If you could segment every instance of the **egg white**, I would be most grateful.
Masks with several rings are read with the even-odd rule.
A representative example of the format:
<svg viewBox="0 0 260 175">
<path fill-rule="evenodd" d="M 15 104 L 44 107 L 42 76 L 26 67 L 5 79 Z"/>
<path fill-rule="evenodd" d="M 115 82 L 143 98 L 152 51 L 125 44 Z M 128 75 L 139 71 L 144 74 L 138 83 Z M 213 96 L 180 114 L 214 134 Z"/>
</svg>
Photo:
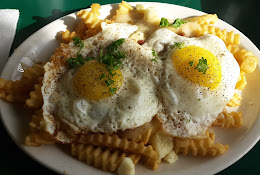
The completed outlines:
<svg viewBox="0 0 260 175">
<path fill-rule="evenodd" d="M 156 84 L 152 78 L 153 71 L 151 59 L 153 58 L 151 50 L 142 47 L 131 39 L 126 39 L 124 43 L 117 50 L 126 53 L 126 57 L 123 62 L 120 68 L 123 76 L 123 84 L 115 94 L 109 97 L 96 101 L 83 98 L 76 93 L 72 85 L 73 76 L 77 70 L 68 68 L 64 66 L 57 66 L 52 62 L 46 64 L 44 68 L 46 72 L 44 77 L 42 91 L 44 101 L 43 110 L 43 114 L 46 124 L 46 131 L 52 134 L 56 131 L 57 119 L 73 128 L 75 133 L 82 131 L 101 132 L 109 133 L 136 127 L 140 126 L 152 120 L 158 111 L 158 101 Z M 136 30 L 136 27 L 128 24 L 111 24 L 106 26 L 107 28 L 95 36 L 84 41 L 85 46 L 82 50 L 82 56 L 88 56 L 97 57 L 102 49 L 104 50 L 107 45 L 118 39 L 126 37 Z M 65 49 L 70 49 L 72 54 L 76 54 L 79 49 L 70 43 L 70 47 Z M 57 139 L 64 140 L 60 135 Z"/>
<path fill-rule="evenodd" d="M 114 95 L 97 101 L 92 101 L 81 97 L 76 94 L 71 84 L 75 70 L 68 70 L 57 83 L 57 90 L 59 93 L 54 96 L 55 102 L 57 104 L 58 110 L 57 116 L 61 116 L 63 118 L 79 127 L 81 129 L 86 131 L 110 133 L 119 130 L 124 130 L 140 126 L 150 121 L 158 111 L 158 102 L 155 90 L 155 86 L 148 71 L 148 67 L 145 60 L 138 60 L 138 58 L 148 57 L 146 56 L 151 54 L 151 52 L 147 53 L 147 50 L 141 49 L 137 52 L 138 44 L 130 40 L 126 40 L 119 50 L 126 53 L 126 56 L 120 69 L 124 78 L 123 79 L 123 84 Z"/>
<path fill-rule="evenodd" d="M 207 35 L 197 38 L 189 38 L 178 35 L 168 29 L 162 28 L 164 29 L 159 29 L 150 37 L 145 45 L 145 47 L 151 48 L 155 50 L 161 58 L 165 60 L 161 64 L 160 90 L 162 97 L 162 105 L 165 112 L 159 114 L 161 120 L 162 120 L 165 131 L 172 136 L 185 137 L 199 137 L 203 135 L 207 129 L 216 118 L 233 96 L 240 70 L 239 66 L 231 53 L 227 49 L 223 41 L 214 35 Z M 178 74 L 175 67 L 172 62 L 171 56 L 179 47 L 173 47 L 174 42 L 180 43 L 184 43 L 183 47 L 190 46 L 197 46 L 205 49 L 211 52 L 219 61 L 221 68 L 221 81 L 217 88 L 213 89 L 210 89 L 206 87 L 197 85 Z"/>
</svg>

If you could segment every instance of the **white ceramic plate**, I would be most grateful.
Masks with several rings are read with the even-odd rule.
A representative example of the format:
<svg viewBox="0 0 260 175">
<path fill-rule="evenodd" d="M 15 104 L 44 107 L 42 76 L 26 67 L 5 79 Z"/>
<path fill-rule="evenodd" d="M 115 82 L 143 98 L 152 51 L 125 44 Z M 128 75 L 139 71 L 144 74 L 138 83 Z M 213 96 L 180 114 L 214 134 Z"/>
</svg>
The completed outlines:
<svg viewBox="0 0 260 175">
<path fill-rule="evenodd" d="M 162 163 L 157 171 L 151 171 L 140 165 L 136 166 L 136 175 L 148 175 L 157 174 L 166 175 L 174 173 L 175 175 L 196 174 L 213 174 L 222 170 L 229 166 L 239 159 L 251 149 L 260 138 L 260 119 L 256 117 L 259 116 L 260 102 L 260 92 L 258 88 L 260 84 L 260 64 L 258 64 L 257 70 L 253 73 L 247 76 L 248 84 L 243 92 L 243 102 L 239 109 L 244 113 L 244 125 L 237 129 L 216 129 L 216 142 L 227 144 L 230 146 L 230 150 L 222 156 L 214 158 L 196 158 L 179 156 L 179 160 L 174 165 Z M 76 175 L 94 174 L 102 175 L 111 174 L 96 169 L 81 162 L 70 156 L 69 151 L 58 145 L 46 145 L 39 147 L 31 147 L 23 145 L 24 139 L 28 130 L 28 124 L 30 117 L 26 114 L 22 108 L 5 102 L 1 101 L 0 106 L 2 116 L 2 120 L 8 132 L 18 146 L 33 158 L 42 164 L 57 172 Z M 3 72 L 2 77 L 13 80 L 19 78 L 20 74 L 17 67 L 21 60 L 30 60 L 39 61 L 48 60 L 53 51 L 59 44 L 55 39 L 57 32 L 73 27 L 75 23 L 75 14 L 71 14 L 55 21 L 44 27 L 31 36 L 18 47 L 10 58 Z M 204 15 L 204 13 L 196 10 L 176 5 L 160 3 L 150 3 L 138 2 L 136 3 L 130 3 L 133 7 L 137 4 L 143 4 L 156 7 L 160 12 L 160 17 L 177 18 L 184 18 L 190 16 Z M 248 50 L 252 51 L 260 59 L 260 52 L 250 40 L 236 29 L 228 24 L 220 20 L 216 26 L 222 29 L 232 30 L 241 35 L 241 45 Z M 104 5 L 101 9 L 102 18 L 106 17 L 115 4 L 111 5 Z"/>
</svg>

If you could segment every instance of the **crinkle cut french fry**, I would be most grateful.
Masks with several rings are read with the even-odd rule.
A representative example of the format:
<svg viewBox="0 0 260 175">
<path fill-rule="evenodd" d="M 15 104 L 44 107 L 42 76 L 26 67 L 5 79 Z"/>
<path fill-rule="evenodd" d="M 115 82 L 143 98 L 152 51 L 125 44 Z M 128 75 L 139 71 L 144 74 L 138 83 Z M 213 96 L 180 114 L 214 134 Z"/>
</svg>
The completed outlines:
<svg viewBox="0 0 260 175">
<path fill-rule="evenodd" d="M 29 96 L 30 95 L 23 92 L 23 91 L 25 84 L 20 80 L 13 81 L 9 80 L 6 80 L 2 78 L 0 78 L 0 98 L 9 102 L 14 102 L 23 103 Z"/>
<path fill-rule="evenodd" d="M 209 147 L 214 143 L 215 139 L 215 134 L 213 132 L 209 132 L 208 135 L 208 137 L 203 139 L 192 139 L 178 138 L 174 138 L 174 150 L 177 155 L 180 152 L 186 155 L 188 154 L 190 150 L 199 149 L 205 149 Z"/>
<path fill-rule="evenodd" d="M 132 129 L 131 129 L 124 131 L 119 131 L 115 134 L 117 135 L 121 138 L 124 137 L 122 138 L 127 138 L 129 140 L 134 140 L 134 141 L 139 143 L 140 142 L 144 142 L 142 143 L 147 144 L 152 132 L 152 128 L 149 127 L 148 124 L 147 124 L 143 125 L 143 126 Z"/>
<path fill-rule="evenodd" d="M 220 155 L 226 152 L 229 148 L 229 146 L 227 145 L 223 145 L 219 143 L 214 143 L 215 138 L 215 134 L 213 133 L 209 133 L 209 137 L 208 137 L 205 139 L 190 139 L 174 138 L 174 150 L 176 154 L 181 153 L 184 155 L 201 156 L 205 156 L 212 157 Z"/>
<path fill-rule="evenodd" d="M 122 1 L 119 5 L 119 7 L 116 11 L 116 15 L 119 15 L 125 13 L 129 13 L 132 9 L 133 11 L 133 9 L 130 4 L 129 5 L 126 1 Z"/>
<path fill-rule="evenodd" d="M 82 135 L 79 141 L 81 143 L 88 144 L 92 144 L 96 146 L 106 147 L 114 149 L 119 149 L 128 152 L 130 152 L 143 155 L 152 158 L 156 158 L 158 157 L 158 153 L 155 151 L 151 145 L 145 146 L 143 142 L 138 143 L 132 140 L 128 140 L 125 138 L 120 138 L 116 135 L 114 135 L 95 133 L 97 134 L 90 134 Z"/>
<path fill-rule="evenodd" d="M 34 66 L 26 69 L 23 74 L 21 80 L 12 81 L 8 80 L 3 80 L 5 79 L 0 78 L 0 98 L 9 102 L 17 102 L 24 103 L 27 98 L 28 100 L 30 91 L 32 91 L 34 87 L 34 84 L 38 83 L 38 78 L 43 77 L 44 72 L 43 65 L 44 64 L 35 64 Z"/>
<path fill-rule="evenodd" d="M 37 133 L 32 132 L 28 135 L 26 136 L 25 141 L 25 145 L 32 146 L 37 146 L 49 144 L 54 144 L 56 143 L 54 139 L 47 133 L 43 131 L 41 132 L 35 132 Z"/>
<path fill-rule="evenodd" d="M 236 93 L 235 93 L 233 97 L 227 104 L 227 106 L 232 107 L 240 106 L 240 102 L 242 99 L 242 97 Z"/>
<path fill-rule="evenodd" d="M 213 26 L 212 26 L 205 24 L 201 24 L 201 31 L 200 35 L 211 34 L 218 36 L 218 37 L 224 41 L 226 45 L 230 44 L 235 45 L 239 45 L 240 43 L 240 38 L 239 34 L 235 34 L 234 31 L 228 32 L 227 33 L 226 29 L 222 30 Z"/>
<path fill-rule="evenodd" d="M 191 22 L 196 22 L 200 24 L 207 24 L 207 25 L 216 23 L 218 20 L 218 18 L 216 14 L 206 14 L 206 15 L 191 17 L 183 19 L 184 21 Z"/>
<path fill-rule="evenodd" d="M 132 159 L 134 164 L 135 164 L 139 161 L 140 157 L 140 155 L 132 154 L 128 155 L 119 151 L 115 150 L 111 150 L 107 148 L 97 147 L 92 145 L 78 144 L 72 144 L 71 147 L 71 151 L 72 155 L 78 157 L 79 160 L 84 161 L 88 164 L 105 171 L 109 171 L 113 172 L 117 170 L 122 161 L 126 156 Z"/>
<path fill-rule="evenodd" d="M 41 109 L 41 108 L 43 104 L 43 99 L 41 91 L 42 82 L 42 78 L 41 78 L 39 83 L 34 85 L 34 90 L 30 92 L 30 98 L 25 101 L 25 106 L 30 109 L 35 109 L 33 110 Z"/>
<path fill-rule="evenodd" d="M 204 151 L 203 153 L 202 151 L 200 156 L 204 156 L 213 157 L 221 155 L 225 153 L 229 148 L 229 146 L 228 145 L 224 145 L 219 143 L 216 143 L 214 144 L 210 147 L 205 150 Z"/>
<path fill-rule="evenodd" d="M 79 38 L 84 39 L 86 34 L 87 27 L 82 19 L 81 18 L 80 22 L 78 22 L 76 26 L 75 31 L 78 37 L 81 37 Z"/>
<path fill-rule="evenodd" d="M 29 123 L 30 131 L 28 135 L 26 136 L 25 140 L 25 144 L 29 146 L 39 146 L 45 144 L 52 144 L 56 143 L 55 139 L 48 133 L 42 130 L 44 126 L 43 125 L 42 121 L 43 117 L 42 114 L 42 110 L 36 110 L 32 116 L 31 122 Z"/>
<path fill-rule="evenodd" d="M 245 73 L 251 73 L 255 70 L 258 63 L 258 59 L 252 52 L 248 51 L 245 49 L 239 49 L 239 47 L 237 46 L 231 45 L 233 44 L 229 44 L 228 43 L 227 48 L 234 56 L 240 66 L 241 71 Z"/>
<path fill-rule="evenodd" d="M 39 77 L 43 77 L 44 73 L 44 69 L 43 67 L 45 63 L 39 63 L 41 64 L 36 64 L 33 66 L 26 69 L 23 74 L 21 80 L 25 82 L 26 82 L 27 86 L 30 86 L 32 90 L 33 89 L 33 85 L 39 81 L 38 79 Z"/>
<path fill-rule="evenodd" d="M 87 28 L 86 32 L 86 37 L 90 37 L 95 35 L 96 34 L 100 31 L 101 31 L 101 20 L 98 18 L 100 14 L 99 9 L 101 8 L 100 5 L 101 4 L 92 4 L 91 6 L 91 10 L 90 12 L 86 10 L 80 10 L 77 14 L 84 22 Z"/>
<path fill-rule="evenodd" d="M 213 122 L 213 126 L 219 126 L 223 128 L 229 128 L 238 127 L 242 126 L 243 123 L 242 112 L 234 112 L 228 113 L 228 112 L 224 110 L 223 112 L 218 115 L 217 119 Z"/>
<path fill-rule="evenodd" d="M 64 43 L 68 43 L 72 41 L 74 37 L 78 36 L 77 35 L 75 31 L 71 32 L 68 30 L 64 31 L 62 31 L 61 34 L 62 40 Z"/>
<path fill-rule="evenodd" d="M 43 118 L 43 112 L 41 108 L 40 110 L 36 110 L 32 116 L 32 118 L 29 124 L 30 130 L 33 132 L 37 132 L 41 130 L 42 127 L 43 129 L 43 126 L 41 126 L 41 122 Z"/>
<path fill-rule="evenodd" d="M 255 70 L 258 63 L 258 58 L 256 57 L 255 56 L 252 52 L 248 51 L 245 49 L 240 49 L 242 50 L 238 50 L 234 55 L 234 56 L 239 64 L 240 66 L 241 71 L 245 72 L 246 73 L 251 73 Z"/>
<path fill-rule="evenodd" d="M 235 89 L 242 90 L 244 89 L 247 84 L 246 77 L 245 78 L 245 73 L 242 71 L 241 70 L 239 78 L 236 85 Z"/>
<path fill-rule="evenodd" d="M 161 162 L 161 159 L 156 158 L 142 157 L 143 160 L 145 165 L 150 169 L 155 170 L 157 170 Z"/>
</svg>

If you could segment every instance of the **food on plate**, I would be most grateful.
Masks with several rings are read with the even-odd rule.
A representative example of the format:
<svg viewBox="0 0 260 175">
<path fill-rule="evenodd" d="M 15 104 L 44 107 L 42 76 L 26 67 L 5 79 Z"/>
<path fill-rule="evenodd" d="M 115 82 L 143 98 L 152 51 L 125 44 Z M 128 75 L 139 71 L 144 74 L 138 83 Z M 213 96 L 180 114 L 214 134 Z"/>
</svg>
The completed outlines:
<svg viewBox="0 0 260 175">
<path fill-rule="evenodd" d="M 189 138 L 193 137 L 197 137 L 204 134 L 207 129 L 212 123 L 230 100 L 232 99 L 239 74 L 239 66 L 231 53 L 227 49 L 225 45 L 221 39 L 212 35 L 206 35 L 196 38 L 188 38 L 177 34 L 167 29 L 163 28 L 157 30 L 149 37 L 143 47 L 150 47 L 155 50 L 160 60 L 165 59 L 162 64 L 161 68 L 160 87 L 162 94 L 162 104 L 164 107 L 164 113 L 157 113 L 163 123 L 163 127 L 166 132 L 172 136 Z"/>
<path fill-rule="evenodd" d="M 100 4 L 91 4 L 91 10 L 82 10 L 77 13 L 79 20 L 74 31 L 61 31 L 61 43 L 47 63 L 40 63 L 24 71 L 21 80 L 13 81 L 0 79 L 0 98 L 9 102 L 19 102 L 32 111 L 32 118 L 29 124 L 30 131 L 25 139 L 25 144 L 31 146 L 39 146 L 43 144 L 66 144 L 71 146 L 71 154 L 90 165 L 105 171 L 134 174 L 134 166 L 140 161 L 151 170 L 156 170 L 162 162 L 175 163 L 180 153 L 185 155 L 214 157 L 223 154 L 228 150 L 230 146 L 215 142 L 215 134 L 212 127 L 217 126 L 224 128 L 240 127 L 242 123 L 242 113 L 234 109 L 241 104 L 242 98 L 240 94 L 247 84 L 245 74 L 253 72 L 256 68 L 258 60 L 253 53 L 239 47 L 240 37 L 232 31 L 228 32 L 217 28 L 211 25 L 218 21 L 218 16 L 210 14 L 182 19 L 177 17 L 170 19 L 164 17 L 160 18 L 154 7 L 145 7 L 139 4 L 134 7 L 122 0 L 114 15 L 107 19 L 99 19 Z M 233 112 L 227 112 L 226 108 L 230 108 Z"/>
</svg>

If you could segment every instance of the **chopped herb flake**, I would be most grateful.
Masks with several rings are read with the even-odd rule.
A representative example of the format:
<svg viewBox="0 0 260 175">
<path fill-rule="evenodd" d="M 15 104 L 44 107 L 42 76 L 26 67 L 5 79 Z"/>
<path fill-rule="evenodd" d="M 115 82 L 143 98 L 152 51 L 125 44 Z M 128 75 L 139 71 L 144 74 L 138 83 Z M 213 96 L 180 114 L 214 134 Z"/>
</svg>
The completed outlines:
<svg viewBox="0 0 260 175">
<path fill-rule="evenodd" d="M 91 61 L 89 60 L 95 59 L 91 57 L 87 57 L 85 58 L 80 55 L 76 55 L 78 56 L 75 58 L 70 58 L 66 60 L 69 64 L 70 68 L 75 68 L 82 65 L 86 62 Z"/>
<path fill-rule="evenodd" d="M 78 45 L 79 44 L 82 42 L 80 38 L 78 37 L 73 37 L 73 41 L 74 45 Z"/>
<path fill-rule="evenodd" d="M 169 23 L 167 19 L 165 18 L 161 18 L 161 20 L 159 26 L 160 27 L 168 27 L 169 25 Z"/>
<path fill-rule="evenodd" d="M 95 58 L 89 57 L 84 58 L 80 53 L 82 49 L 84 46 L 84 42 L 78 37 L 74 37 L 73 40 L 73 42 L 75 46 L 79 46 L 80 48 L 80 49 L 77 54 L 76 58 L 70 58 L 66 60 L 69 64 L 70 68 L 74 68 L 82 65 L 86 62 L 91 60 Z"/>
<path fill-rule="evenodd" d="M 189 64 L 191 66 L 193 66 L 194 61 L 190 61 Z"/>
<path fill-rule="evenodd" d="M 121 59 L 125 58 L 126 56 L 124 52 L 117 51 L 118 47 L 126 40 L 124 39 L 120 39 L 110 44 L 106 49 L 106 54 L 102 49 L 100 53 L 99 62 L 100 62 L 107 65 L 107 69 L 109 73 L 113 76 L 115 75 L 115 73 L 113 74 L 112 72 L 118 69 L 122 63 Z"/>
<path fill-rule="evenodd" d="M 184 46 L 184 43 L 180 43 L 174 42 L 174 45 L 172 46 L 177 47 L 180 49 Z"/>
<path fill-rule="evenodd" d="M 157 59 L 159 59 L 159 58 L 156 53 L 155 50 L 152 50 L 152 54 L 154 58 L 152 59 L 151 60 L 151 61 L 158 62 Z"/>
<path fill-rule="evenodd" d="M 121 39 L 120 39 L 112 43 L 106 48 L 108 53 L 111 54 L 113 54 L 116 50 L 117 52 L 118 47 L 122 44 L 124 43 L 125 39 L 123 38 Z"/>
<path fill-rule="evenodd" d="M 110 93 L 113 95 L 117 90 L 117 88 L 111 88 L 110 86 Z"/>
<path fill-rule="evenodd" d="M 79 56 L 81 51 L 84 46 L 84 42 L 78 37 L 74 37 L 73 40 L 73 42 L 75 46 L 79 46 L 80 48 L 80 49 L 77 54 L 77 56 Z"/>
<path fill-rule="evenodd" d="M 106 80 L 105 81 L 106 87 L 108 87 L 114 83 L 114 80 L 110 79 Z"/>
<path fill-rule="evenodd" d="M 179 27 L 183 24 L 187 23 L 187 22 L 182 20 L 179 18 L 178 18 L 173 22 L 174 23 L 169 26 L 177 28 Z"/>
<path fill-rule="evenodd" d="M 165 18 L 161 18 L 161 20 L 159 26 L 160 27 L 170 27 L 168 26 L 178 28 L 179 27 L 183 24 L 187 23 L 187 22 L 182 20 L 179 18 L 178 18 L 171 24 L 169 24 L 169 21 Z"/>
<path fill-rule="evenodd" d="M 101 80 L 107 76 L 105 75 L 107 74 L 103 73 L 100 78 L 100 80 Z"/>
<path fill-rule="evenodd" d="M 194 69 L 196 69 L 200 72 L 204 72 L 202 73 L 205 74 L 208 68 L 209 68 L 207 64 L 207 60 L 202 57 L 202 59 L 199 59 L 199 62 L 196 68 Z"/>
<path fill-rule="evenodd" d="M 152 54 L 155 58 L 157 56 L 154 49 L 153 51 L 152 49 Z"/>
</svg>

